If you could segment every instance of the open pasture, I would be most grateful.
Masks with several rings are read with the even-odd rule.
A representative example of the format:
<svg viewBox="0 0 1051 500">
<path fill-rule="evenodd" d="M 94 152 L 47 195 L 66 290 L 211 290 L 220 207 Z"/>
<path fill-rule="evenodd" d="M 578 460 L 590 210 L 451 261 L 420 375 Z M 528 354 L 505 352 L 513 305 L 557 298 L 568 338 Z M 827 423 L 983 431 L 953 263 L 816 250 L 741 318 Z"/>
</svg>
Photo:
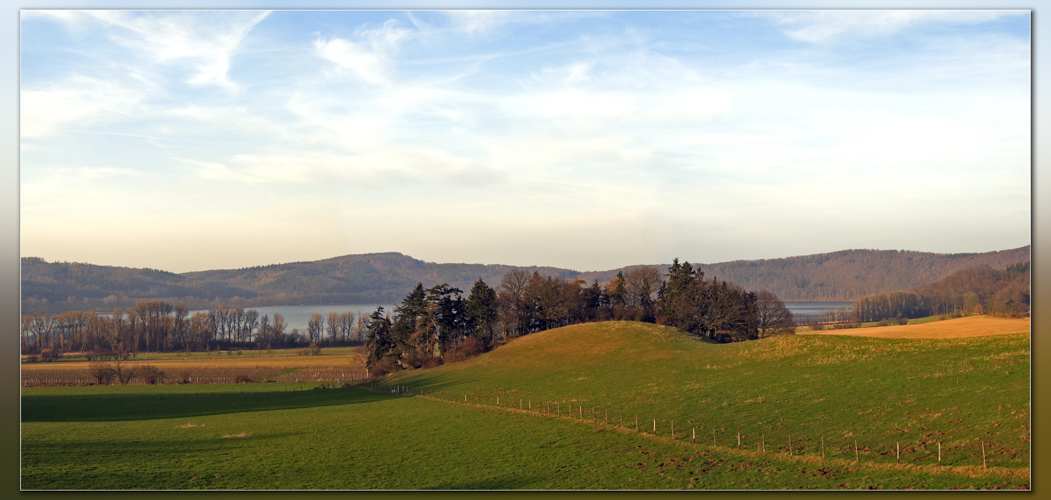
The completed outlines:
<svg viewBox="0 0 1051 500">
<path fill-rule="evenodd" d="M 1029 336 L 1022 334 L 953 339 L 894 339 L 830 336 L 789 336 L 736 344 L 713 345 L 670 328 L 628 321 L 571 326 L 518 338 L 481 357 L 432 369 L 401 372 L 358 387 L 315 389 L 318 385 L 292 383 L 23 388 L 22 406 L 22 486 L 28 489 L 102 488 L 123 489 L 782 489 L 882 489 L 1029 488 L 1030 476 Z"/>
<path fill-rule="evenodd" d="M 1028 486 L 1028 472 L 1001 468 L 882 465 L 848 460 L 745 450 L 650 436 L 611 425 L 443 401 L 439 399 L 371 391 L 361 388 L 315 389 L 303 384 L 214 385 L 25 388 L 23 407 L 22 485 L 24 489 L 749 489 L 815 488 L 834 489 L 1020 488 Z"/>
<path fill-rule="evenodd" d="M 669 328 L 625 321 L 573 326 L 523 337 L 483 357 L 426 371 L 402 372 L 380 382 L 422 391 L 440 391 L 453 399 L 492 405 L 528 405 L 586 416 L 614 422 L 639 420 L 641 428 L 668 437 L 674 424 L 679 440 L 696 428 L 699 436 L 736 446 L 739 432 L 743 448 L 790 449 L 808 454 L 819 453 L 823 441 L 826 455 L 854 457 L 856 440 L 860 458 L 885 463 L 937 464 L 971 465 L 981 464 L 984 445 L 987 461 L 1005 467 L 1028 468 L 1030 454 L 1029 337 L 1023 334 L 954 339 L 892 339 L 834 336 L 788 336 L 735 344 L 713 345 Z"/>
</svg>

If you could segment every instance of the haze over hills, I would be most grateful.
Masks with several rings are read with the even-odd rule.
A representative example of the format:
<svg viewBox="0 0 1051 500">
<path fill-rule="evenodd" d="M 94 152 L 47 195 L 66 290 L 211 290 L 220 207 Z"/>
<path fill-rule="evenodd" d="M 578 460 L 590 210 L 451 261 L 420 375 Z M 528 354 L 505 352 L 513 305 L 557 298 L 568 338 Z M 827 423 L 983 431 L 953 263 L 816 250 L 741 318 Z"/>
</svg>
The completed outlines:
<svg viewBox="0 0 1051 500">
<path fill-rule="evenodd" d="M 252 306 L 296 304 L 398 303 L 418 281 L 429 287 L 442 282 L 467 292 L 478 277 L 495 288 L 508 270 L 519 269 L 562 278 L 606 282 L 622 270 L 640 266 L 586 273 L 563 268 L 427 262 L 394 252 L 343 256 L 311 262 L 297 262 L 237 269 L 201 271 L 178 274 L 167 271 L 62 262 L 50 263 L 35 257 L 21 258 L 22 312 L 83 309 L 110 310 L 115 307 L 132 305 L 136 300 L 157 299 L 183 302 L 194 309 L 220 304 Z M 961 269 L 982 265 L 998 269 L 1030 260 L 1030 245 L 1015 249 L 975 254 L 946 254 L 888 250 L 849 250 L 788 258 L 695 265 L 707 276 L 734 282 L 749 290 L 767 289 L 784 300 L 849 300 L 866 294 L 911 289 L 937 280 Z M 669 265 L 655 265 L 663 274 Z"/>
</svg>

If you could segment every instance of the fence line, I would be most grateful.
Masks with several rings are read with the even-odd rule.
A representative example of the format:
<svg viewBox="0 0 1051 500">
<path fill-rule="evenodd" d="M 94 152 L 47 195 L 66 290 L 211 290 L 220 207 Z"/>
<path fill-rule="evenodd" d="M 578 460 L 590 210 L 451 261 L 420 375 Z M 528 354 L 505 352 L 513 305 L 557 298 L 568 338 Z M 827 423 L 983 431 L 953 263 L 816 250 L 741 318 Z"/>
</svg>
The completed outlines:
<svg viewBox="0 0 1051 500">
<path fill-rule="evenodd" d="M 554 401 L 555 411 L 550 411 L 551 401 L 540 402 L 534 407 L 531 400 L 523 398 L 504 406 L 497 397 L 495 405 L 492 399 L 475 397 L 473 401 L 468 399 L 468 395 L 462 393 L 454 394 L 439 390 L 426 391 L 418 388 L 412 394 L 453 403 L 485 407 L 495 407 L 514 412 L 559 419 L 585 422 L 604 425 L 631 431 L 632 429 L 624 424 L 623 411 L 620 412 L 619 424 L 609 422 L 609 407 L 602 408 L 604 417 L 601 421 L 597 418 L 599 408 L 590 408 L 586 414 L 583 404 L 577 404 L 577 413 L 572 412 L 572 403 L 568 403 L 568 411 L 564 416 L 561 412 L 560 404 L 563 400 Z M 862 447 L 856 439 L 840 446 L 839 458 L 834 448 L 826 458 L 826 433 L 816 438 L 794 437 L 787 432 L 787 443 L 774 449 L 773 453 L 785 453 L 794 457 L 810 456 L 831 459 L 840 458 L 853 447 L 854 462 L 860 462 L 860 452 L 864 448 L 869 457 L 868 463 L 880 463 L 877 458 L 883 456 L 893 456 L 896 464 L 901 464 L 901 451 L 900 442 L 884 448 L 880 445 L 873 448 Z M 696 424 L 691 426 L 691 431 L 687 437 L 683 437 L 681 432 L 676 436 L 674 428 L 674 421 L 670 419 L 653 419 L 652 432 L 639 431 L 639 415 L 635 413 L 634 432 L 682 443 L 696 444 L 697 430 L 706 426 Z M 912 465 L 943 465 L 941 449 L 942 442 L 937 442 L 937 453 L 926 446 L 913 447 L 911 453 L 921 455 L 911 459 Z M 951 450 L 965 450 L 972 447 L 981 452 L 981 465 L 953 463 L 953 467 L 972 466 L 988 467 L 985 439 L 975 443 L 953 446 Z M 737 431 L 737 448 L 743 450 L 748 448 L 747 440 L 756 436 Z M 757 452 L 767 453 L 765 431 L 760 433 L 760 440 L 754 443 Z M 720 429 L 712 425 L 712 447 L 727 448 L 718 444 L 718 434 Z M 670 435 L 661 436 L 658 424 L 666 421 L 670 427 Z M 819 439 L 820 444 L 812 449 L 807 441 Z M 820 454 L 808 455 L 806 451 L 819 451 Z M 365 384 L 372 389 L 376 386 Z"/>
</svg>

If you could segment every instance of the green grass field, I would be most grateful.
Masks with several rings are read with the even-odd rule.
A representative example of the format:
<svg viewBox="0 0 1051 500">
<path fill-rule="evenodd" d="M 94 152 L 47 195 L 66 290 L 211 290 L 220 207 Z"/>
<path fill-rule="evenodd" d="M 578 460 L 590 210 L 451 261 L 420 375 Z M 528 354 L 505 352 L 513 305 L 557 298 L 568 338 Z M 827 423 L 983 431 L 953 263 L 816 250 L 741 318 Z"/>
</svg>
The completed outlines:
<svg viewBox="0 0 1051 500">
<path fill-rule="evenodd" d="M 25 388 L 22 397 L 22 488 L 29 489 L 751 489 L 881 489 L 1027 488 L 1029 484 L 1029 340 L 1025 334 L 952 340 L 917 340 L 798 336 L 727 345 L 708 344 L 671 329 L 635 323 L 613 322 L 574 326 L 523 337 L 479 358 L 430 370 L 399 373 L 364 387 L 312 389 L 316 384 L 267 384 Z M 901 445 L 901 465 L 896 465 L 895 444 Z M 405 394 L 391 394 L 392 387 L 408 387 Z M 981 467 L 984 443 L 988 468 Z"/>
</svg>

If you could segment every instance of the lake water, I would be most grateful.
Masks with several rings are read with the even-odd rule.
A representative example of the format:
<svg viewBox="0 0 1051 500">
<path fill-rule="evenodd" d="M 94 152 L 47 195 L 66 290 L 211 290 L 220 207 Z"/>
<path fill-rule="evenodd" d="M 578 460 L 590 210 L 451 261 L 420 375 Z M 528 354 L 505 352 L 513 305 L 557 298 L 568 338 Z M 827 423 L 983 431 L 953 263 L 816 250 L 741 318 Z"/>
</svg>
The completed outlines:
<svg viewBox="0 0 1051 500">
<path fill-rule="evenodd" d="M 281 314 L 285 319 L 287 333 L 295 328 L 305 335 L 307 331 L 307 325 L 311 314 L 316 313 L 327 319 L 328 312 L 342 313 L 350 310 L 355 316 L 355 326 L 359 315 L 367 316 L 374 312 L 381 304 L 338 304 L 336 305 L 294 305 L 255 307 L 248 307 L 244 309 L 254 309 L 259 313 L 260 317 L 265 314 L 273 318 L 275 313 Z M 808 318 L 821 315 L 827 312 L 837 309 L 851 310 L 852 303 L 835 301 L 815 302 L 793 302 L 785 301 L 784 304 L 795 317 L 797 322 L 805 322 Z M 395 305 L 383 304 L 384 312 L 393 312 Z"/>
<path fill-rule="evenodd" d="M 803 322 L 812 317 L 819 317 L 827 313 L 837 309 L 850 311 L 852 307 L 852 302 L 829 301 L 821 302 L 793 302 L 785 301 L 784 304 L 795 317 L 797 322 Z"/>
<path fill-rule="evenodd" d="M 345 304 L 341 305 L 296 305 L 253 307 L 245 307 L 246 310 L 252 309 L 258 312 L 259 316 L 268 315 L 272 319 L 275 313 L 279 313 L 284 317 L 286 325 L 285 332 L 289 334 L 294 327 L 305 337 L 307 333 L 307 327 L 310 317 L 314 313 L 319 313 L 326 321 L 329 312 L 343 313 L 348 311 L 353 312 L 356 326 L 360 314 L 367 317 L 376 310 L 379 304 Z M 382 305 L 385 312 L 393 312 L 394 305 Z M 192 311 L 196 312 L 207 312 L 205 311 Z"/>
</svg>

